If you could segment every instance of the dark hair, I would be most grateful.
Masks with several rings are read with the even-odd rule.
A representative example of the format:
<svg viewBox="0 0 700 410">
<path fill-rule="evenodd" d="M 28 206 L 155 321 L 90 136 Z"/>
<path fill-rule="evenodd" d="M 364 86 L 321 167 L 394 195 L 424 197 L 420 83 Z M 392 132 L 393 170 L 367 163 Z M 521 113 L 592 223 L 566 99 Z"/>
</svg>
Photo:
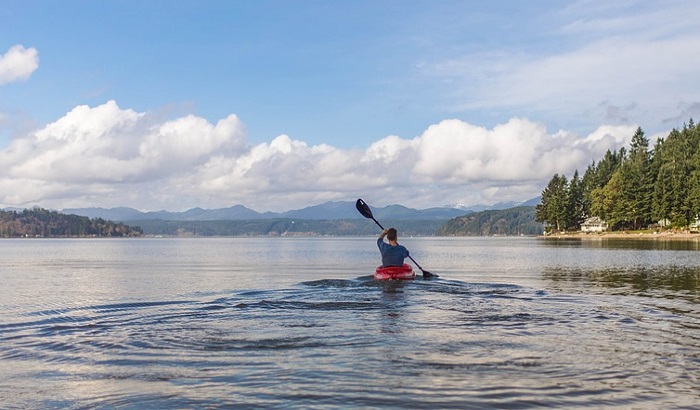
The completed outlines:
<svg viewBox="0 0 700 410">
<path fill-rule="evenodd" d="M 387 239 L 391 241 L 396 241 L 397 239 L 397 230 L 394 228 L 389 228 L 387 231 Z"/>
</svg>

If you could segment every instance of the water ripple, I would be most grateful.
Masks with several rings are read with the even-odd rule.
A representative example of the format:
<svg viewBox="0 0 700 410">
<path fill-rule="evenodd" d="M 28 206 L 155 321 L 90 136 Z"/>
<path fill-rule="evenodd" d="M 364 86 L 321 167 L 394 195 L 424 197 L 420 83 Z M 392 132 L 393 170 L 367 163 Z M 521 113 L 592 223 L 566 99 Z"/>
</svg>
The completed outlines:
<svg viewBox="0 0 700 410">
<path fill-rule="evenodd" d="M 450 281 L 378 282 L 362 277 L 349 280 L 330 279 L 307 281 L 285 289 L 189 294 L 187 299 L 149 300 L 39 308 L 4 316 L 0 325 L 0 358 L 15 377 L 1 377 L 0 393 L 12 406 L 93 408 L 112 407 L 287 407 L 292 402 L 300 408 L 348 407 L 470 408 L 551 407 L 642 407 L 694 401 L 700 363 L 700 321 L 697 306 L 681 300 L 668 301 L 641 297 L 567 295 L 513 285 Z M 27 380 L 41 380 L 47 387 L 40 401 L 25 402 Z M 73 400 L 59 393 L 67 385 L 80 398 Z M 52 402 L 50 392 L 64 398 Z"/>
</svg>

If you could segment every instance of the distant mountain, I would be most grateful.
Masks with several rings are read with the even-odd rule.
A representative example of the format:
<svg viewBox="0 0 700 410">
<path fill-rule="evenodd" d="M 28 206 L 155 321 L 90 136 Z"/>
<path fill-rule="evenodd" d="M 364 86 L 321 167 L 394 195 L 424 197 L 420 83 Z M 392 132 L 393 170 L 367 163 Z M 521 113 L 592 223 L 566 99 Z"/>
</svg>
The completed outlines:
<svg viewBox="0 0 700 410">
<path fill-rule="evenodd" d="M 377 227 L 357 212 L 354 201 L 333 201 L 281 213 L 271 212 L 260 213 L 241 205 L 218 209 L 193 208 L 182 212 L 161 211 L 143 212 L 132 208 L 120 207 L 108 209 L 100 208 L 84 208 L 64 209 L 62 213 L 140 225 L 145 235 L 192 236 L 306 236 L 328 235 L 335 236 L 376 234 Z M 425 209 L 416 209 L 397 204 L 380 207 L 372 207 L 373 215 L 386 226 L 394 226 L 405 235 L 425 236 L 518 235 L 535 235 L 541 232 L 542 226 L 534 221 L 535 204 L 540 203 L 540 196 L 521 203 L 503 202 L 488 206 L 473 206 L 468 209 L 451 207 L 436 207 Z M 489 208 L 477 212 L 473 209 Z M 519 206 L 508 208 L 514 204 Z"/>
<path fill-rule="evenodd" d="M 480 212 L 490 210 L 502 210 L 509 209 L 521 206 L 535 206 L 541 203 L 541 195 L 523 202 L 508 201 L 504 202 L 499 202 L 492 205 L 486 205 L 480 204 L 468 206 L 458 205 L 453 206 L 453 208 L 462 209 L 460 210 L 475 212 Z"/>
<path fill-rule="evenodd" d="M 103 208 L 79 208 L 65 209 L 60 212 L 67 214 L 72 214 L 115 221 L 126 221 L 130 222 L 150 220 L 179 221 L 251 220 L 270 219 L 328 220 L 349 219 L 363 219 L 355 207 L 355 203 L 350 201 L 335 201 L 280 213 L 270 212 L 260 213 L 240 205 L 236 205 L 228 208 L 210 210 L 199 208 L 195 208 L 182 212 L 159 211 L 153 212 L 142 212 L 132 208 L 120 207 L 107 209 Z M 406 207 L 401 205 L 390 205 L 385 207 L 373 208 L 373 213 L 376 218 L 398 220 L 447 220 L 470 213 L 468 210 L 446 207 L 437 207 L 420 210 Z"/>
<path fill-rule="evenodd" d="M 259 219 L 264 217 L 263 215 L 242 205 L 234 205 L 236 206 L 221 209 L 207 210 L 200 208 L 195 208 L 178 214 L 176 213 L 172 215 L 176 218 L 172 220 L 186 220 L 190 221 L 201 220 L 244 220 Z"/>
<path fill-rule="evenodd" d="M 504 202 L 499 202 L 489 207 L 489 210 L 503 210 L 513 208 L 519 205 L 519 203 L 517 202 L 511 201 L 508 201 Z"/>
<path fill-rule="evenodd" d="M 345 201 L 330 202 L 293 211 L 290 211 L 279 214 L 278 217 L 294 219 L 321 220 L 350 219 L 354 219 L 363 218 L 355 208 L 355 202 Z M 406 220 L 430 220 L 449 219 L 459 216 L 465 215 L 465 211 L 453 208 L 431 208 L 422 210 L 410 208 L 397 204 L 384 207 L 373 208 L 373 215 L 377 218 L 383 219 Z"/>
<path fill-rule="evenodd" d="M 182 212 L 159 211 L 151 212 L 142 212 L 133 208 L 121 207 L 107 209 L 103 208 L 81 208 L 63 209 L 61 212 L 65 214 L 72 214 L 94 218 L 102 218 L 107 220 L 122 221 L 161 220 L 186 221 L 191 221 L 200 220 L 205 221 L 212 220 L 261 219 L 266 217 L 264 215 L 240 205 L 238 205 L 228 208 L 209 210 L 199 208 L 195 208 Z"/>
<path fill-rule="evenodd" d="M 409 208 L 399 205 L 389 205 L 389 206 L 373 210 L 374 218 L 385 219 L 412 220 L 421 219 L 425 220 L 450 219 L 458 216 L 462 216 L 470 212 L 459 209 L 442 207 L 440 208 L 431 208 L 420 210 Z"/>
<path fill-rule="evenodd" d="M 522 203 L 518 206 L 536 206 L 540 204 L 541 202 L 541 196 L 538 196 Z"/>
<path fill-rule="evenodd" d="M 331 201 L 318 205 L 312 206 L 297 210 L 288 211 L 277 215 L 277 217 L 296 219 L 321 220 L 348 219 L 360 218 L 362 217 L 355 208 L 354 202 L 340 201 L 335 202 Z"/>
<path fill-rule="evenodd" d="M 457 206 L 456 208 L 462 210 L 466 212 L 479 212 L 490 209 L 490 205 L 476 204 L 478 205 L 464 206 Z"/>
<path fill-rule="evenodd" d="M 91 207 L 93 208 L 85 208 L 63 209 L 61 213 L 66 214 L 70 214 L 88 217 L 92 219 L 97 218 L 101 218 L 107 220 L 117 221 L 132 220 L 136 220 L 140 219 L 139 216 L 144 215 L 142 212 L 132 208 L 124 207 L 110 208 L 110 209 Z"/>
</svg>

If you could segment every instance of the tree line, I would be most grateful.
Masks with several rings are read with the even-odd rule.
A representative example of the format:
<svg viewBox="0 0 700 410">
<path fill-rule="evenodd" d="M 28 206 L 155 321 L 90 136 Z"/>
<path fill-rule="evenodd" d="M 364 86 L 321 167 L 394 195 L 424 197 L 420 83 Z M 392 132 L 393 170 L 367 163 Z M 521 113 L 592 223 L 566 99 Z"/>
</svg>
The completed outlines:
<svg viewBox="0 0 700 410">
<path fill-rule="evenodd" d="M 130 222 L 118 223 L 98 218 L 91 219 L 87 217 L 60 213 L 40 208 L 20 211 L 0 211 L 0 238 L 19 237 L 118 237 L 151 235 L 195 237 L 222 236 L 374 236 L 379 234 L 379 227 L 365 219 L 311 220 L 281 218 L 246 220 L 184 221 L 148 220 L 138 220 L 139 226 L 130 226 Z M 542 224 L 535 221 L 535 207 L 522 206 L 503 210 L 491 210 L 473 213 L 449 220 L 420 220 L 386 219 L 383 225 L 397 227 L 401 237 L 454 236 L 533 235 L 542 234 Z"/>
<path fill-rule="evenodd" d="M 146 234 L 153 235 L 176 236 L 370 236 L 379 235 L 380 231 L 376 225 L 364 219 L 312 220 L 280 218 L 272 219 L 238 220 L 190 221 L 144 220 L 138 222 Z M 413 236 L 434 236 L 445 220 L 395 220 L 387 219 L 382 222 L 388 227 L 392 226 L 398 229 L 402 237 Z"/>
<path fill-rule="evenodd" d="M 581 177 L 577 169 L 570 179 L 563 175 L 555 174 L 542 192 L 541 204 L 536 207 L 536 220 L 549 225 L 553 229 L 560 231 L 579 229 L 582 222 L 588 217 L 597 216 L 606 221 L 610 230 L 641 229 L 657 224 L 685 230 L 700 215 L 700 129 L 692 119 L 679 130 L 674 128 L 666 138 L 658 138 L 653 148 L 640 126 L 632 137 L 629 149 L 621 148 L 617 151 L 608 150 L 603 158 L 590 164 Z"/>
<path fill-rule="evenodd" d="M 502 210 L 490 210 L 473 213 L 460 217 L 455 218 L 449 221 L 439 229 L 438 236 L 491 236 L 498 235 L 515 236 L 524 235 L 528 236 L 535 235 L 540 235 L 542 232 L 542 224 L 535 221 L 535 207 L 529 206 L 523 206 Z"/>
<path fill-rule="evenodd" d="M 40 208 L 34 208 L 21 211 L 6 211 L 0 210 L 0 237 L 8 238 L 15 237 L 108 237 L 140 236 L 144 233 L 140 227 L 134 227 L 100 218 L 91 219 L 83 216 L 64 214 Z"/>
</svg>

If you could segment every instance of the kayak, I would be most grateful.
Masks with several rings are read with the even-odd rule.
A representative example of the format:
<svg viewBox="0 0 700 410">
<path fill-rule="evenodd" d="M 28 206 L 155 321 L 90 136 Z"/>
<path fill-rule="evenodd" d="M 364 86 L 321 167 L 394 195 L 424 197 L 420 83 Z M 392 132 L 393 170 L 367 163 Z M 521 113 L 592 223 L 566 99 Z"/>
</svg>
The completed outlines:
<svg viewBox="0 0 700 410">
<path fill-rule="evenodd" d="M 382 280 L 396 279 L 399 280 L 409 280 L 415 278 L 415 274 L 412 267 L 407 264 L 403 264 L 403 266 L 390 266 L 384 267 L 380 266 L 376 268 L 374 276 L 375 279 Z"/>
</svg>

